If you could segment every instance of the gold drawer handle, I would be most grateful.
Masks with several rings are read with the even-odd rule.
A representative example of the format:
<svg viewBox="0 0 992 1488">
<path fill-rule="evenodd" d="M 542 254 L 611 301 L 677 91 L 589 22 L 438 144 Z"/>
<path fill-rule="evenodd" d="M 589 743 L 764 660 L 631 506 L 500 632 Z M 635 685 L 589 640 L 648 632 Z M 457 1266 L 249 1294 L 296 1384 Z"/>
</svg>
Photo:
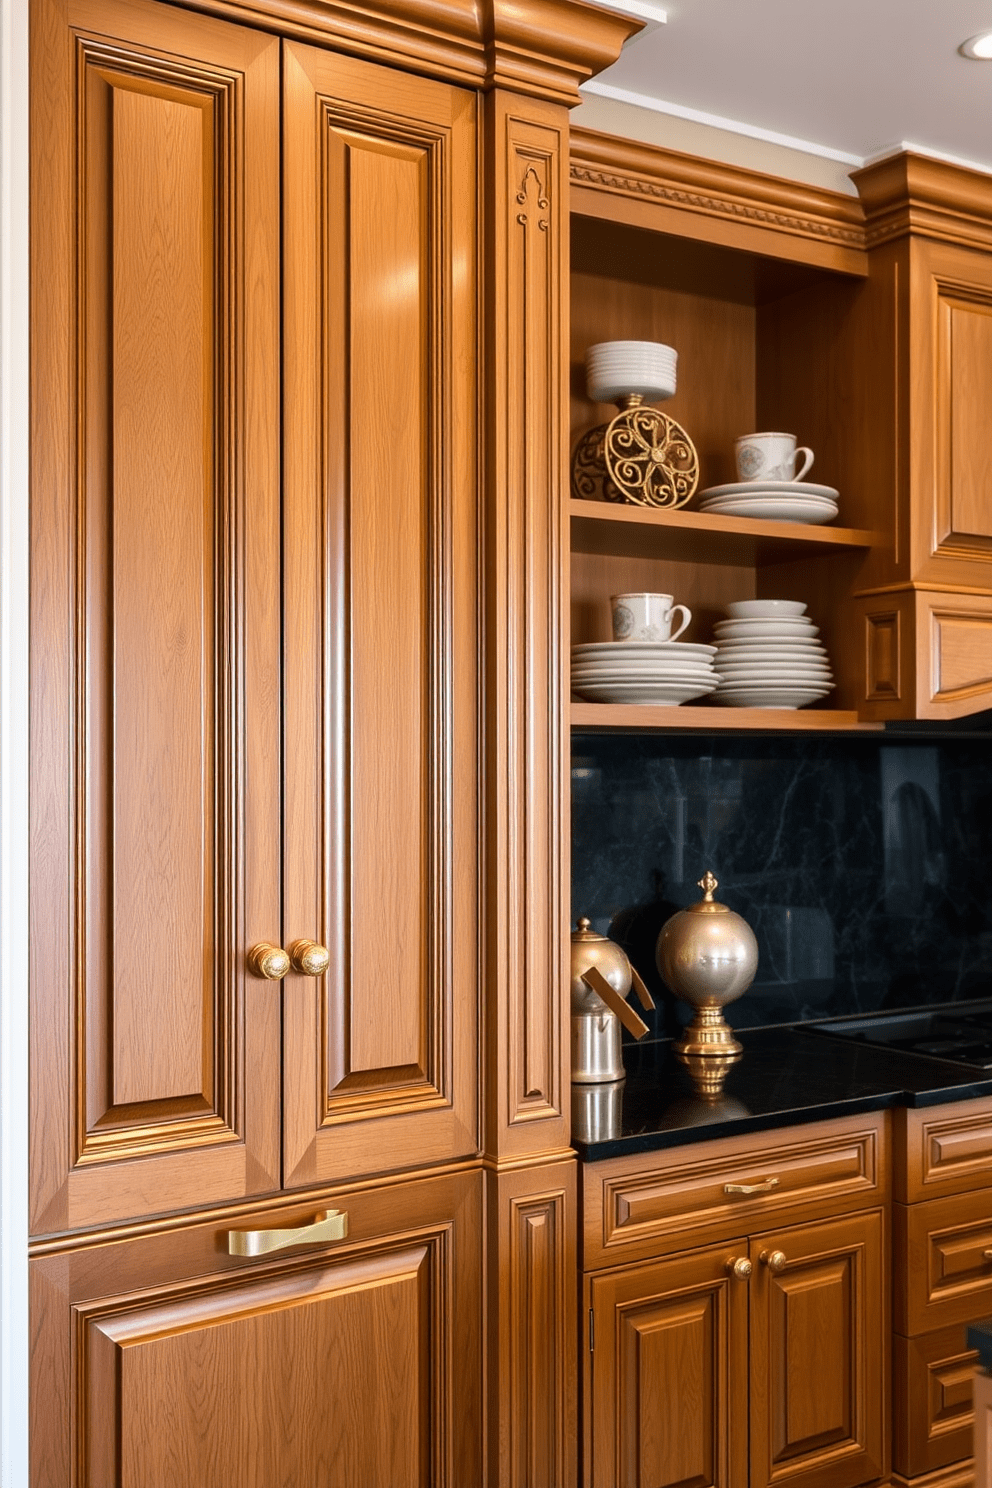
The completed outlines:
<svg viewBox="0 0 992 1488">
<path fill-rule="evenodd" d="M 759 1261 L 766 1266 L 770 1273 L 778 1275 L 785 1269 L 788 1263 L 786 1255 L 781 1250 L 761 1251 Z"/>
<path fill-rule="evenodd" d="M 753 1268 L 752 1263 L 747 1257 L 730 1258 L 726 1263 L 725 1269 L 727 1274 L 733 1279 L 740 1281 L 746 1281 L 751 1277 Z"/>
<path fill-rule="evenodd" d="M 992 1261 L 992 1249 L 985 1249 L 983 1252 L 983 1258 L 988 1261 Z"/>
<path fill-rule="evenodd" d="M 778 1186 L 779 1181 L 778 1177 L 770 1177 L 751 1184 L 741 1184 L 729 1183 L 724 1185 L 724 1191 L 728 1196 L 737 1194 L 746 1195 L 769 1192 Z"/>
<path fill-rule="evenodd" d="M 228 1253 L 233 1256 L 255 1257 L 292 1246 L 344 1239 L 348 1233 L 348 1212 L 331 1210 L 320 1213 L 308 1224 L 291 1228 L 280 1228 L 256 1230 L 232 1230 L 227 1233 Z"/>
</svg>

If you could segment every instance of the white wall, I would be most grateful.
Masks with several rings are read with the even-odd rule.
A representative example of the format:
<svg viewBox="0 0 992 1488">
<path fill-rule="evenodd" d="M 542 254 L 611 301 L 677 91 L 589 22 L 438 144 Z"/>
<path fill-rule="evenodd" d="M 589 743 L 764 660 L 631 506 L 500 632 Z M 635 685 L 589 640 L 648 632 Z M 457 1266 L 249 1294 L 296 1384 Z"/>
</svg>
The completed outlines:
<svg viewBox="0 0 992 1488">
<path fill-rule="evenodd" d="M 28 73 L 27 0 L 0 0 L 0 1482 L 4 1488 L 26 1488 L 28 1481 L 27 1426 L 28 1327 L 27 1306 L 27 774 L 28 718 L 27 663 L 28 609 Z"/>
<path fill-rule="evenodd" d="M 849 194 L 857 194 L 847 173 L 855 167 L 853 162 L 841 161 L 788 146 L 600 95 L 594 91 L 596 81 L 583 94 L 583 102 L 570 113 L 572 125 L 655 145 Z"/>
</svg>

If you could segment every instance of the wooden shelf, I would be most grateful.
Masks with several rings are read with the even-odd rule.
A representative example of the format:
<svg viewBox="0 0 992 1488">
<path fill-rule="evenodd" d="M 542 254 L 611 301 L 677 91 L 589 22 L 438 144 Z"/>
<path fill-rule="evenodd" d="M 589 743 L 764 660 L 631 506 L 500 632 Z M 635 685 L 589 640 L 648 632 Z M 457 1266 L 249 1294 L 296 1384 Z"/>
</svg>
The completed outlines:
<svg viewBox="0 0 992 1488">
<path fill-rule="evenodd" d="M 780 732 L 811 731 L 878 732 L 885 727 L 879 723 L 861 722 L 856 712 L 805 707 L 797 710 L 698 706 L 613 705 L 572 701 L 571 706 L 571 724 L 573 729 L 585 732 L 682 730 L 701 731 L 740 731 L 759 730 Z"/>
<path fill-rule="evenodd" d="M 881 536 L 866 530 L 721 516 L 686 510 L 663 511 L 573 498 L 569 503 L 572 551 L 629 557 L 665 558 L 700 563 L 758 566 L 842 550 L 868 549 L 882 542 Z"/>
</svg>

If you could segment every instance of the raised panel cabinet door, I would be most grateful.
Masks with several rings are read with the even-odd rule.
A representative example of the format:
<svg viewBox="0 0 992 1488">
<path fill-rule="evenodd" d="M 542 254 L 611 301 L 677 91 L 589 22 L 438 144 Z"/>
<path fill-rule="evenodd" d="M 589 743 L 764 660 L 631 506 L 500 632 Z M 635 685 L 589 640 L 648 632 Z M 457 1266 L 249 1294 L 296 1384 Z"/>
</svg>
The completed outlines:
<svg viewBox="0 0 992 1488">
<path fill-rule="evenodd" d="M 279 49 L 272 37 L 141 0 L 32 0 L 32 454 L 31 765 L 32 1227 L 37 1231 L 80 1227 L 278 1188 L 279 989 L 250 981 L 245 956 L 252 941 L 279 937 Z"/>
<path fill-rule="evenodd" d="M 465 1173 L 384 1190 L 338 1194 L 332 1206 L 349 1217 L 348 1237 L 247 1259 L 228 1254 L 228 1231 L 295 1229 L 328 1207 L 328 1200 L 210 1216 L 209 1221 L 166 1228 L 115 1244 L 45 1253 L 32 1260 L 35 1327 L 31 1488 L 278 1488 L 466 1488 L 481 1482 L 480 1250 L 482 1174 Z"/>
<path fill-rule="evenodd" d="M 885 1472 L 885 1421 L 889 1321 L 883 1287 L 883 1214 L 876 1210 L 805 1226 L 774 1231 L 751 1239 L 751 1377 L 750 1488 L 782 1483 L 810 1488 L 852 1488 Z"/>
<path fill-rule="evenodd" d="M 457 88 L 296 44 L 284 49 L 285 603 L 285 943 L 311 937 L 327 946 L 331 964 L 318 980 L 290 973 L 285 986 L 285 1182 L 292 1185 L 445 1160 L 477 1150 L 478 859 L 476 371 L 476 99 Z"/>
<path fill-rule="evenodd" d="M 992 274 L 987 255 L 967 248 L 925 240 L 912 242 L 910 262 L 911 366 L 911 461 L 914 573 L 915 578 L 988 585 L 992 566 L 992 451 L 989 446 L 986 390 L 992 377 Z"/>
<path fill-rule="evenodd" d="M 746 1240 L 593 1278 L 590 1288 L 589 1334 L 585 1353 L 587 1432 L 586 1488 L 747 1488 L 747 1378 L 748 1280 L 733 1275 L 733 1265 L 746 1255 Z"/>
</svg>

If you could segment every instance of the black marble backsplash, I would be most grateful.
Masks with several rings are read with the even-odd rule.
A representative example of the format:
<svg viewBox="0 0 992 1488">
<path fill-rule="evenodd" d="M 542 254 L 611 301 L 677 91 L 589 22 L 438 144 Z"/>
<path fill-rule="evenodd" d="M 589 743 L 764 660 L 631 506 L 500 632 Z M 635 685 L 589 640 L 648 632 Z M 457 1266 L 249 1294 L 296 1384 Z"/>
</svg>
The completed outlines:
<svg viewBox="0 0 992 1488">
<path fill-rule="evenodd" d="M 753 987 L 726 1012 L 733 1027 L 764 1026 L 985 997 L 992 993 L 992 738 L 834 735 L 712 736 L 586 734 L 572 737 L 572 910 L 623 946 L 658 999 L 658 1011 L 647 1017 L 656 1035 L 674 1034 L 690 1014 L 665 988 L 654 966 L 654 941 L 668 916 L 702 897 L 696 881 L 711 867 L 721 883 L 716 895 L 747 920 L 759 940 L 759 968 Z"/>
</svg>

